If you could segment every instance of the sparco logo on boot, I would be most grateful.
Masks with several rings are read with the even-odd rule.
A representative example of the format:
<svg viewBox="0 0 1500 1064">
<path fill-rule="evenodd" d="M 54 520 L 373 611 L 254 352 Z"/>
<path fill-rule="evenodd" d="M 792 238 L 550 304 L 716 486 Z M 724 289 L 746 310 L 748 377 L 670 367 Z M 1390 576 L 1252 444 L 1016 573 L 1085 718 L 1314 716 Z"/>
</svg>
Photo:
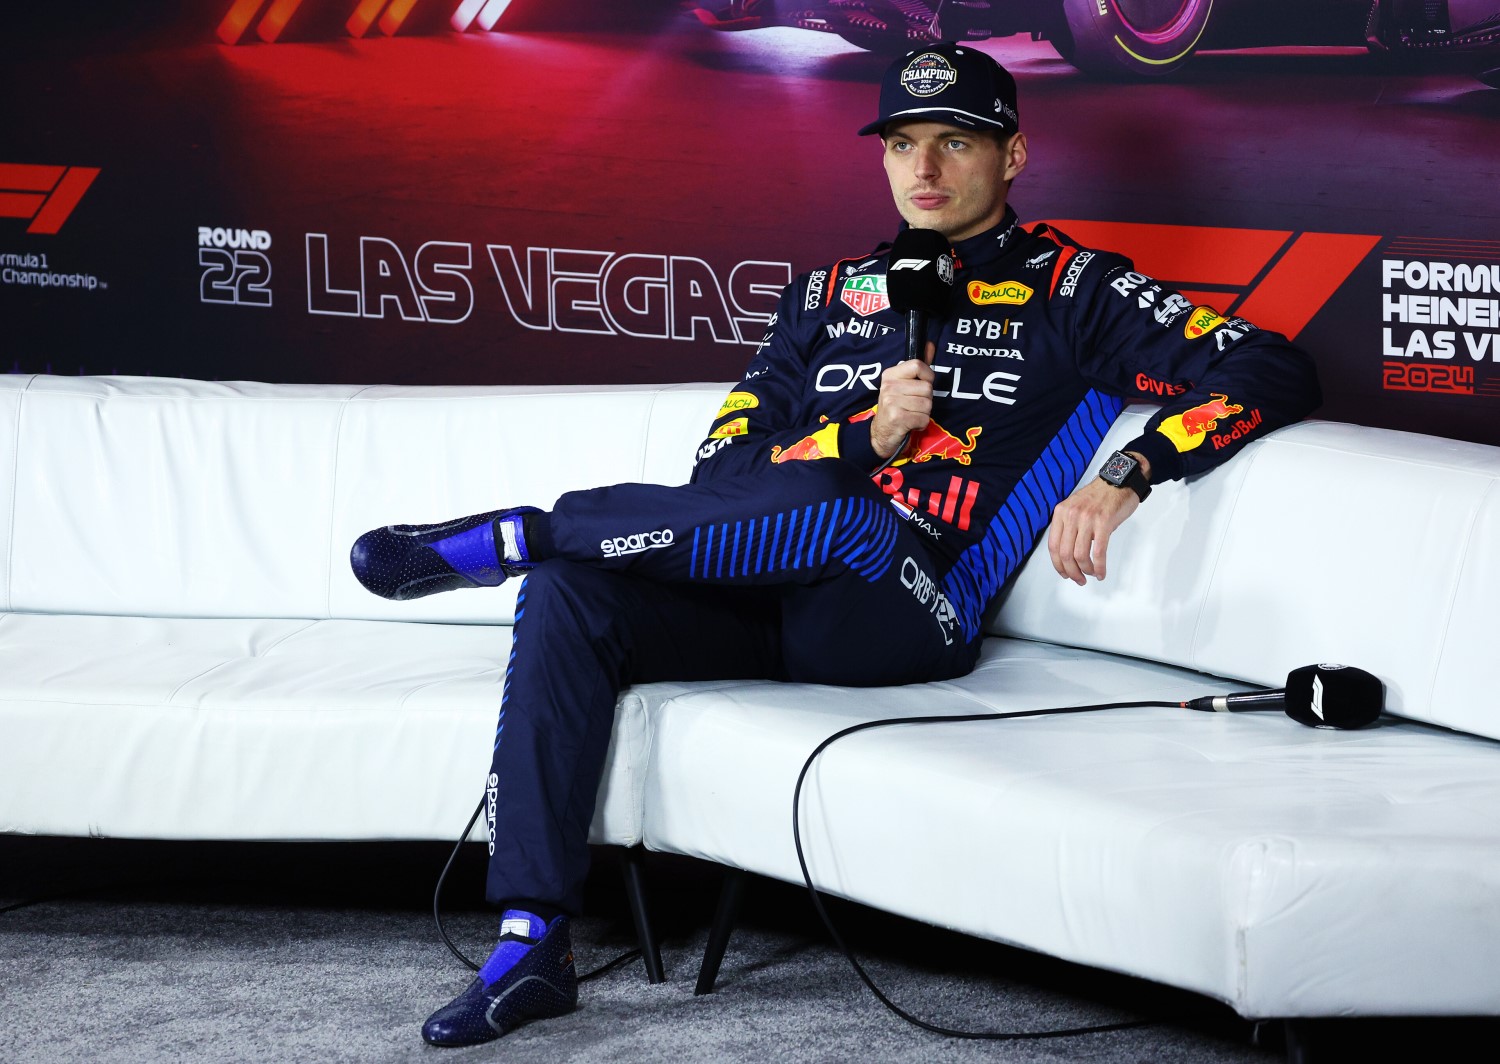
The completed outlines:
<svg viewBox="0 0 1500 1064">
<path fill-rule="evenodd" d="M 615 557 L 638 553 L 648 550 L 669 546 L 673 543 L 675 538 L 673 530 L 663 529 L 658 531 L 644 532 L 602 540 L 600 544 L 601 551 L 605 557 Z"/>
<path fill-rule="evenodd" d="M 900 75 L 900 83 L 910 94 L 920 97 L 928 97 L 940 92 L 956 82 L 957 72 L 945 56 L 929 52 L 918 56 L 909 63 Z"/>
</svg>

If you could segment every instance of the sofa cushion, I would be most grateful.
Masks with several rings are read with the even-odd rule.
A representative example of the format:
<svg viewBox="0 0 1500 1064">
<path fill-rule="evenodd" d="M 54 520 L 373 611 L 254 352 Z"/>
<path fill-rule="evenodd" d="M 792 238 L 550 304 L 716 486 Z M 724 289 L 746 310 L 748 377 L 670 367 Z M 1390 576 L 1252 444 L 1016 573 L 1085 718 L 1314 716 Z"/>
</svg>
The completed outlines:
<svg viewBox="0 0 1500 1064">
<path fill-rule="evenodd" d="M 358 389 L 150 380 L 40 377 L 4 380 L 14 404 L 14 426 L 0 426 L 0 435 L 14 440 L 14 485 L 3 501 L 11 532 L 8 607 L 13 610 L 128 615 L 231 617 L 313 617 L 327 614 L 329 517 L 336 471 L 332 461 L 343 399 Z"/>
<path fill-rule="evenodd" d="M 72 615 L 5 614 L 0 616 L 0 710 L 6 741 L 0 744 L 0 832 L 189 839 L 438 839 L 455 838 L 483 793 L 511 633 L 510 627 L 351 621 L 131 618 Z M 619 704 L 590 838 L 597 843 L 633 844 L 639 840 L 647 747 L 645 694 L 631 691 Z"/>
<path fill-rule="evenodd" d="M 428 522 L 512 505 L 550 505 L 563 491 L 622 481 L 682 482 L 727 384 L 572 388 L 279 385 L 144 378 L 0 376 L 0 609 L 97 615 L 240 618 L 334 618 L 510 624 L 513 618 L 515 586 L 484 595 L 445 595 L 412 602 L 388 603 L 363 590 L 348 568 L 349 547 L 361 532 L 383 524 Z"/>
<path fill-rule="evenodd" d="M 1500 868 L 1500 744 L 1391 718 L 1360 732 L 1303 728 L 1278 712 L 1227 715 L 1174 709 L 1124 709 L 1091 714 L 881 729 L 844 738 L 822 754 L 803 787 L 802 836 L 813 878 L 822 889 L 926 922 L 1190 989 L 1223 1000 L 1247 1017 L 1488 1014 L 1500 994 L 1500 908 L 1492 903 Z M 1019 640 L 991 639 L 975 674 L 950 683 L 872 690 L 756 684 L 666 698 L 655 708 L 645 833 L 646 845 L 800 882 L 791 829 L 791 798 L 804 759 L 824 738 L 853 723 L 885 716 L 951 715 L 1144 698 L 1175 700 L 1232 689 L 1234 685 L 1152 663 Z"/>
</svg>

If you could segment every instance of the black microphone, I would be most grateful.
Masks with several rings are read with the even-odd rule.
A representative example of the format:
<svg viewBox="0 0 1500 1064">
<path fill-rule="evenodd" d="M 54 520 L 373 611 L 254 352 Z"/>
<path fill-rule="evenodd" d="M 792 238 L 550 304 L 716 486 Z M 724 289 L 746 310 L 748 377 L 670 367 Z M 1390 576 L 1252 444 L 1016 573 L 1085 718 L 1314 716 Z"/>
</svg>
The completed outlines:
<svg viewBox="0 0 1500 1064">
<path fill-rule="evenodd" d="M 907 320 L 906 358 L 923 359 L 926 345 L 927 322 L 930 317 L 942 317 L 946 312 L 954 276 L 954 263 L 949 240 L 936 230 L 907 228 L 896 236 L 889 256 L 886 279 L 888 300 L 892 309 L 905 315 Z"/>
<path fill-rule="evenodd" d="M 1373 723 L 1383 710 L 1384 685 L 1377 677 L 1363 670 L 1339 664 L 1325 663 L 1300 667 L 1290 672 L 1284 689 L 1202 697 L 1180 703 L 1181 707 L 1195 710 L 1225 712 L 1265 709 L 1283 709 L 1289 717 L 1306 726 L 1347 730 L 1357 729 Z"/>
</svg>

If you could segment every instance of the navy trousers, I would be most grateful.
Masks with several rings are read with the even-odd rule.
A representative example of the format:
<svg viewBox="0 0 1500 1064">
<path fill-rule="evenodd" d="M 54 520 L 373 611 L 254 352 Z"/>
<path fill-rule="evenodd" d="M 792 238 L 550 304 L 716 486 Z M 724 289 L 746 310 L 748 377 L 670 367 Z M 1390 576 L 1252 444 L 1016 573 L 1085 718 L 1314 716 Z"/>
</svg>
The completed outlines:
<svg viewBox="0 0 1500 1064">
<path fill-rule="evenodd" d="M 551 556 L 528 574 L 520 590 L 512 650 L 504 681 L 486 808 L 491 844 L 486 894 L 491 903 L 527 898 L 577 913 L 589 862 L 587 840 L 619 692 L 629 684 L 649 681 L 751 678 L 861 686 L 904 684 L 952 678 L 972 670 L 980 641 L 967 642 L 940 587 L 924 541 L 865 475 L 843 461 L 824 460 L 772 466 L 762 473 L 679 487 L 625 484 L 565 494 L 550 513 Z"/>
</svg>

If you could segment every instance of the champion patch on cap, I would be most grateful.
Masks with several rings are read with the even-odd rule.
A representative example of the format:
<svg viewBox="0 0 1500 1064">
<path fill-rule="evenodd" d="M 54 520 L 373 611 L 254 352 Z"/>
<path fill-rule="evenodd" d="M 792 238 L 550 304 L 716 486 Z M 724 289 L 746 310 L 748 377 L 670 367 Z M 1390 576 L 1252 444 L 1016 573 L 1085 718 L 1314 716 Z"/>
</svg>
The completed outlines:
<svg viewBox="0 0 1500 1064">
<path fill-rule="evenodd" d="M 1015 79 L 985 51 L 946 43 L 913 50 L 892 62 L 881 77 L 878 118 L 859 129 L 860 136 L 881 133 L 891 122 L 908 120 L 948 123 L 967 129 L 992 128 L 1012 135 L 1018 128 Z"/>
<path fill-rule="evenodd" d="M 934 52 L 927 52 L 917 56 L 905 67 L 900 76 L 900 84 L 911 95 L 922 98 L 931 97 L 956 83 L 958 76 L 957 71 L 947 58 Z"/>
</svg>

